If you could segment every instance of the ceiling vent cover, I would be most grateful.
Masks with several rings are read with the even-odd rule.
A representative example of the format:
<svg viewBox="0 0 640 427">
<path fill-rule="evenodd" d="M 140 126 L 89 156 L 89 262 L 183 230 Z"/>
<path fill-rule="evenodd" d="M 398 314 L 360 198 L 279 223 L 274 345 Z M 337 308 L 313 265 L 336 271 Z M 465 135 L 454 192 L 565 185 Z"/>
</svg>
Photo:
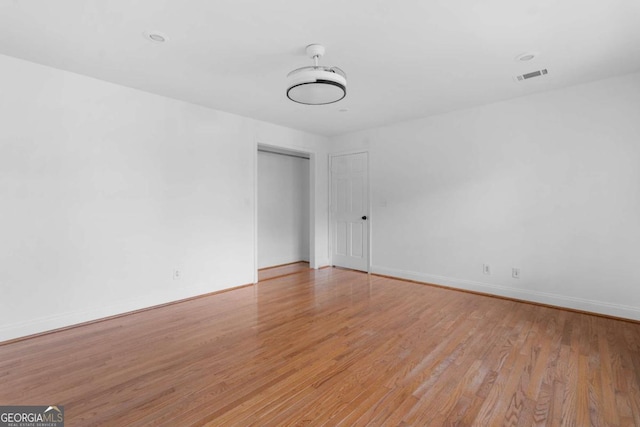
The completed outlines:
<svg viewBox="0 0 640 427">
<path fill-rule="evenodd" d="M 540 77 L 548 74 L 548 70 L 546 69 L 541 69 L 543 70 L 539 70 L 531 72 L 516 76 L 515 79 L 516 81 L 520 82 L 531 79 L 536 77 Z"/>
</svg>

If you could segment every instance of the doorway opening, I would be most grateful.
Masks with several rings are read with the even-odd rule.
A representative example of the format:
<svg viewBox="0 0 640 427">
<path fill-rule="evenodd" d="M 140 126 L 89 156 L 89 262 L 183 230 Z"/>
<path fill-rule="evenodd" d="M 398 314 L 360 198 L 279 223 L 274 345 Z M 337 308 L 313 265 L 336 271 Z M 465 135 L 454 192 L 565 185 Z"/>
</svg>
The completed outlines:
<svg viewBox="0 0 640 427">
<path fill-rule="evenodd" d="M 313 153 L 299 151 L 261 144 L 257 145 L 256 168 L 256 248 L 255 263 L 256 267 L 255 282 L 273 277 L 276 272 L 299 271 L 304 267 L 312 266 L 313 252 L 313 176 L 312 171 Z"/>
</svg>

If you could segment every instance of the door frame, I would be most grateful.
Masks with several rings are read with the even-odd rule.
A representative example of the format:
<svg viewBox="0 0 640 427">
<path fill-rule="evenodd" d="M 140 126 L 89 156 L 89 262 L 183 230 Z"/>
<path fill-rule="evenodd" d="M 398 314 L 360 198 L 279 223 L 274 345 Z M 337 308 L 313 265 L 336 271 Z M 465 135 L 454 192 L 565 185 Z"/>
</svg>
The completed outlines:
<svg viewBox="0 0 640 427">
<path fill-rule="evenodd" d="M 305 147 L 301 147 L 293 145 L 267 143 L 256 140 L 253 146 L 254 192 L 254 199 L 253 244 L 254 248 L 253 261 L 254 272 L 253 283 L 258 283 L 258 152 L 259 148 L 263 147 L 267 149 L 271 149 L 276 153 L 279 151 L 302 154 L 309 157 L 309 267 L 315 269 L 319 268 L 318 261 L 316 258 L 316 233 L 315 226 L 316 214 L 315 210 L 316 202 L 316 181 L 317 155 L 316 151 Z"/>
<path fill-rule="evenodd" d="M 332 203 L 333 198 L 332 171 L 333 158 L 335 157 L 353 154 L 366 154 L 366 164 L 367 174 L 366 191 L 368 199 L 366 228 L 367 226 L 367 246 L 366 250 L 367 258 L 367 267 L 366 272 L 371 275 L 372 257 L 372 233 L 373 229 L 372 224 L 373 220 L 371 215 L 372 211 L 370 165 L 370 154 L 368 149 L 354 149 L 350 150 L 338 151 L 329 153 L 328 166 L 328 190 L 329 195 L 328 214 L 329 225 L 328 223 L 329 235 L 328 243 L 329 249 L 329 257 L 330 265 L 333 266 L 333 236 Z"/>
</svg>

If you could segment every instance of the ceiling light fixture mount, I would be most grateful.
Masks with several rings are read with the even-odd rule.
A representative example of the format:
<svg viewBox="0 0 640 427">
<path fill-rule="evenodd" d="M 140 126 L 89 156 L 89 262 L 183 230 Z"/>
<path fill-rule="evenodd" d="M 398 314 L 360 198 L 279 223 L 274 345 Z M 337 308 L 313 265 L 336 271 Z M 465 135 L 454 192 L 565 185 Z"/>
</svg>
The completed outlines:
<svg viewBox="0 0 640 427">
<path fill-rule="evenodd" d="M 526 52 L 519 55 L 515 58 L 516 61 L 521 62 L 525 62 L 530 61 L 537 57 L 540 54 L 537 52 Z"/>
<path fill-rule="evenodd" d="M 306 53 L 314 62 L 314 66 L 303 67 L 290 72 L 287 76 L 289 81 L 286 94 L 289 99 L 300 104 L 311 105 L 324 105 L 338 102 L 346 96 L 346 74 L 339 67 L 328 67 L 318 65 L 319 58 L 323 56 L 325 52 L 324 46 L 317 44 L 311 44 L 306 47 Z"/>
<path fill-rule="evenodd" d="M 146 31 L 142 34 L 147 40 L 155 43 L 163 43 L 167 41 L 168 41 L 168 37 L 165 35 L 159 32 L 155 31 Z"/>
</svg>

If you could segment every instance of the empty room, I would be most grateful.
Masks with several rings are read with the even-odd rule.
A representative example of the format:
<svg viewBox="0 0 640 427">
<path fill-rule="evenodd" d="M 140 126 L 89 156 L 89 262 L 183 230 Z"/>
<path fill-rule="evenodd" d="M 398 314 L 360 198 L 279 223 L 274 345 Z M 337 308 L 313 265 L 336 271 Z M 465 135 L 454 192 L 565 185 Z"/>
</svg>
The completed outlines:
<svg viewBox="0 0 640 427">
<path fill-rule="evenodd" d="M 630 0 L 452 1 L 343 1 L 1 0 L 0 5 L 0 426 L 275 426 L 294 425 L 353 426 L 640 426 L 640 2 Z"/>
</svg>

